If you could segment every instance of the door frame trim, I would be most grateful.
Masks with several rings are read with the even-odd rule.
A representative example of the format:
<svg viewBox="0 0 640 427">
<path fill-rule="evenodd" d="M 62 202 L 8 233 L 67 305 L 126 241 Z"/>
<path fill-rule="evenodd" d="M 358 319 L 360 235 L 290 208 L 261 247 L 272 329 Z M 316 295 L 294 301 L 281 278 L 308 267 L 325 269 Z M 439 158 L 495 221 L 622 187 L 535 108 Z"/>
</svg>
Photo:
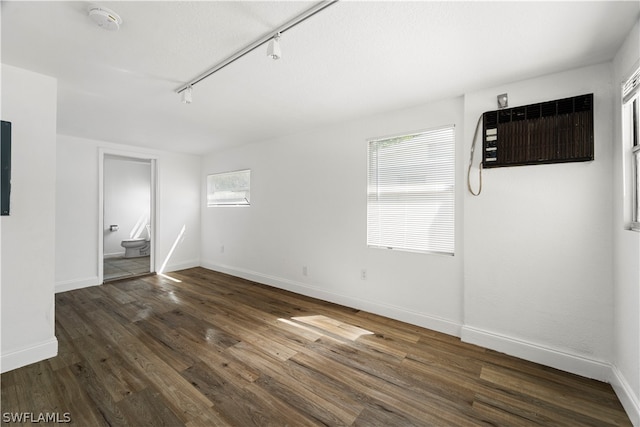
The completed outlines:
<svg viewBox="0 0 640 427">
<path fill-rule="evenodd" d="M 106 230 L 104 222 L 104 165 L 105 157 L 113 156 L 138 160 L 150 160 L 151 170 L 150 209 L 150 238 L 151 242 L 150 257 L 150 272 L 154 274 L 157 270 L 156 265 L 156 241 L 159 234 L 157 228 L 158 195 L 157 174 L 157 156 L 149 153 L 136 152 L 103 148 L 99 148 L 98 165 L 98 273 L 98 284 L 104 284 L 104 234 Z"/>
</svg>

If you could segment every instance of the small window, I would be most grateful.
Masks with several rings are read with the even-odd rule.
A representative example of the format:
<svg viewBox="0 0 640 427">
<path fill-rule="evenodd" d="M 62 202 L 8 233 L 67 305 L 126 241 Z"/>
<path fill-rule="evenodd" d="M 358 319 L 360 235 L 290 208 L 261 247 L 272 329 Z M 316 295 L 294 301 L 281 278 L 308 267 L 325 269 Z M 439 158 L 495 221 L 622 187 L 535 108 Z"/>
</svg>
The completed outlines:
<svg viewBox="0 0 640 427">
<path fill-rule="evenodd" d="M 454 235 L 455 131 L 453 125 L 418 133 L 368 141 L 367 245 L 373 247 L 409 251 L 454 254 Z"/>
<path fill-rule="evenodd" d="M 632 177 L 629 182 L 631 201 L 631 229 L 640 231 L 640 122 L 640 67 L 635 72 L 623 86 L 622 92 L 623 100 L 623 133 L 624 155 L 625 159 L 630 159 Z"/>
<path fill-rule="evenodd" d="M 250 170 L 242 170 L 238 171 L 214 174 L 207 176 L 207 207 L 224 206 L 250 206 Z"/>
</svg>

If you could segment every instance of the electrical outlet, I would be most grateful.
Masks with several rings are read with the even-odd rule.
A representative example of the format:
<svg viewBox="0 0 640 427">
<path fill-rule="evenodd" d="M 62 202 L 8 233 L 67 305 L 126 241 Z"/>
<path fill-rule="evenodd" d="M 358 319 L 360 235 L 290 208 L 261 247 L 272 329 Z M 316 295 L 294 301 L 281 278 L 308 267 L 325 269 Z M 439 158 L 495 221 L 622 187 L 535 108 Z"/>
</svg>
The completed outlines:
<svg viewBox="0 0 640 427">
<path fill-rule="evenodd" d="M 361 280 L 366 280 L 367 278 L 367 271 L 366 269 L 362 269 L 360 274 Z"/>
<path fill-rule="evenodd" d="M 307 266 L 303 266 L 302 268 L 302 272 L 303 276 L 308 276 L 308 270 Z"/>
</svg>

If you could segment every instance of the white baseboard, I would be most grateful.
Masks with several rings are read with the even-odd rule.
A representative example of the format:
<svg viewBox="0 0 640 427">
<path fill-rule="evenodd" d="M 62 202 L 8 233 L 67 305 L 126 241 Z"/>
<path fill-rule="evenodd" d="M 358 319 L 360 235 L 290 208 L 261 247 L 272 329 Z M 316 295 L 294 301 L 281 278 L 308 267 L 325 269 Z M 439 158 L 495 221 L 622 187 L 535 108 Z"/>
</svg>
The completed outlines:
<svg viewBox="0 0 640 427">
<path fill-rule="evenodd" d="M 180 270 L 192 268 L 201 266 L 200 261 L 198 260 L 193 260 L 189 261 L 175 264 L 170 264 L 164 267 L 163 273 L 166 273 Z"/>
<path fill-rule="evenodd" d="M 92 286 L 96 286 L 101 284 L 97 276 L 92 277 L 58 282 L 55 283 L 55 293 L 59 293 Z"/>
<path fill-rule="evenodd" d="M 295 293 L 362 310 L 419 326 L 450 335 L 460 336 L 460 325 L 453 321 L 412 311 L 392 305 L 375 302 L 331 292 L 287 279 L 262 274 L 257 272 L 202 261 L 201 266 L 208 269 L 221 272 L 263 284 L 290 291 Z"/>
<path fill-rule="evenodd" d="M 27 347 L 3 353 L 0 359 L 0 372 L 4 373 L 21 367 L 47 359 L 56 356 L 58 352 L 58 342 L 56 336 L 46 341 Z"/>
<path fill-rule="evenodd" d="M 507 354 L 564 371 L 605 382 L 609 382 L 611 375 L 611 367 L 609 363 L 589 358 L 544 346 L 538 344 L 463 325 L 461 337 L 463 341 Z"/>
<path fill-rule="evenodd" d="M 102 284 L 99 280 L 98 276 L 91 277 L 57 282 L 55 284 L 55 293 L 59 293 L 93 286 L 97 286 Z M 173 264 L 166 266 L 164 272 L 164 273 L 185 269 L 201 266 L 199 260 L 191 260 L 183 263 Z"/>
<path fill-rule="evenodd" d="M 124 251 L 122 252 L 103 254 L 103 258 L 119 258 L 124 257 L 125 253 Z"/>
<path fill-rule="evenodd" d="M 612 368 L 612 374 L 610 382 L 625 410 L 633 426 L 640 426 L 640 397 L 635 396 L 631 387 L 625 378 L 615 365 Z"/>
</svg>

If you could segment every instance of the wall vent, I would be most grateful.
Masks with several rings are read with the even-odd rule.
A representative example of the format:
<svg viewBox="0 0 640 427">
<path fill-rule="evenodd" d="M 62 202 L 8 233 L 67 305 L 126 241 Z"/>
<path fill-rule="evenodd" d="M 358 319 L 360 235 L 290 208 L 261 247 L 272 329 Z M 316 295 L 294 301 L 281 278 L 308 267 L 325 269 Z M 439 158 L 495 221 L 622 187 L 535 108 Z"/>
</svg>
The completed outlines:
<svg viewBox="0 0 640 427">
<path fill-rule="evenodd" d="M 590 161 L 594 159 L 593 102 L 593 93 L 574 97 L 488 112 L 483 113 L 483 168 L 556 163 Z"/>
</svg>

